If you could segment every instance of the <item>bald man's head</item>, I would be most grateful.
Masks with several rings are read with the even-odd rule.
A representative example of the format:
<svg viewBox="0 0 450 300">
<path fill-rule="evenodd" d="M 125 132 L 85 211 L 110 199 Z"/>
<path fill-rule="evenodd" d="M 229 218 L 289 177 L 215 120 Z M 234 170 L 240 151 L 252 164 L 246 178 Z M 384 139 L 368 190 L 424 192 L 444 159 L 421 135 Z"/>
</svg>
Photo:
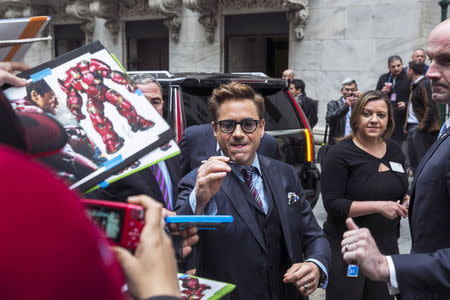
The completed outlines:
<svg viewBox="0 0 450 300">
<path fill-rule="evenodd" d="M 427 77 L 431 80 L 432 92 L 432 99 L 437 102 L 450 104 L 450 18 L 437 26 L 433 29 L 428 38 L 426 51 L 431 60 L 430 66 L 426 74 Z"/>
<path fill-rule="evenodd" d="M 294 80 L 295 76 L 295 74 L 293 70 L 292 69 L 288 69 L 284 71 L 283 71 L 282 75 L 282 79 L 286 80 L 290 80 L 290 81 Z"/>
</svg>

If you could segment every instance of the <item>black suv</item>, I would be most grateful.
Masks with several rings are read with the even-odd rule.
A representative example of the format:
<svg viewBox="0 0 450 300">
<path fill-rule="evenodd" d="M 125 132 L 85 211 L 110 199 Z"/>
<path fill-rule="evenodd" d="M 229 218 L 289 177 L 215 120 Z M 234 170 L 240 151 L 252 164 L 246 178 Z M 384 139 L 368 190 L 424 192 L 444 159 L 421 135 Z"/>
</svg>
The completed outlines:
<svg viewBox="0 0 450 300">
<path fill-rule="evenodd" d="M 301 108 L 288 91 L 285 80 L 270 78 L 261 73 L 233 73 L 229 74 L 209 73 L 176 73 L 172 74 L 164 71 L 158 72 L 128 72 L 132 73 L 149 73 L 156 77 L 163 89 L 165 101 L 165 118 L 176 132 L 178 141 L 182 138 L 184 128 L 194 125 L 211 123 L 212 117 L 207 106 L 207 101 L 211 94 L 212 90 L 220 85 L 234 81 L 250 85 L 253 89 L 265 98 L 265 108 L 266 132 L 277 139 L 283 161 L 294 166 L 298 173 L 308 201 L 314 206 L 317 201 L 320 191 L 319 178 L 320 174 L 314 162 L 314 141 L 308 122 Z"/>
</svg>

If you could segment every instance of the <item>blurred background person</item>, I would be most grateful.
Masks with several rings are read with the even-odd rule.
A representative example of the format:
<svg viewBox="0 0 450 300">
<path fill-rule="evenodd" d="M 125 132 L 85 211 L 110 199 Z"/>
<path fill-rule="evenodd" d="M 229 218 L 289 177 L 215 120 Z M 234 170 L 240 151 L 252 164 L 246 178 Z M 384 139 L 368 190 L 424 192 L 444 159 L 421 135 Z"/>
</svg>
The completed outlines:
<svg viewBox="0 0 450 300">
<path fill-rule="evenodd" d="M 424 70 L 422 74 L 423 75 L 425 75 L 429 67 L 426 63 L 425 65 L 426 57 L 426 55 L 425 50 L 421 48 L 418 48 L 414 50 L 411 57 L 411 60 L 418 63 L 423 63 L 424 65 Z M 409 69 L 409 66 L 408 67 Z"/>
<path fill-rule="evenodd" d="M 343 79 L 341 86 L 341 92 L 342 96 L 338 100 L 334 100 L 330 101 L 327 105 L 326 121 L 329 126 L 329 133 L 328 142 L 330 145 L 334 145 L 338 139 L 351 133 L 350 119 L 351 113 L 351 108 L 356 100 L 358 95 L 357 84 L 355 80 L 350 78 Z"/>
<path fill-rule="evenodd" d="M 318 120 L 318 101 L 307 97 L 305 89 L 305 84 L 303 80 L 299 79 L 295 79 L 289 83 L 289 90 L 293 96 L 304 112 L 308 120 L 311 130 L 317 124 Z"/>
<path fill-rule="evenodd" d="M 294 81 L 295 75 L 295 74 L 293 70 L 291 69 L 287 69 L 283 71 L 282 75 L 282 79 L 287 81 L 288 82 L 292 81 L 293 79 Z"/>
<path fill-rule="evenodd" d="M 406 135 L 403 131 L 403 124 L 406 117 L 406 109 L 410 91 L 410 81 L 407 76 L 406 72 L 403 67 L 402 59 L 398 55 L 389 56 L 387 64 L 389 72 L 382 75 L 379 78 L 375 89 L 384 93 L 391 101 L 390 101 L 394 109 L 394 120 L 395 124 L 393 133 L 392 134 L 392 138 L 401 144 L 406 140 Z M 406 143 L 403 147 L 404 153 L 406 153 Z"/>
<path fill-rule="evenodd" d="M 399 222 L 401 217 L 407 217 L 407 208 L 399 203 L 404 197 L 407 191 L 407 178 L 404 167 L 405 159 L 398 143 L 389 138 L 393 130 L 393 116 L 392 107 L 384 94 L 377 91 L 369 91 L 362 94 L 354 104 L 350 121 L 352 134 L 335 145 L 328 153 L 322 165 L 322 189 L 323 201 L 327 214 L 327 219 L 324 225 L 324 230 L 330 242 L 332 251 L 332 264 L 329 284 L 326 292 L 328 300 L 339 299 L 369 300 L 394 299 L 389 294 L 386 284 L 372 281 L 360 274 L 358 278 L 346 278 L 347 265 L 343 260 L 340 246 L 343 234 L 346 230 L 345 221 L 346 217 L 353 217 L 358 225 L 370 228 L 381 251 L 386 254 L 394 254 L 398 253 Z"/>
<path fill-rule="evenodd" d="M 431 100 L 432 94 L 430 80 L 423 76 L 425 66 L 423 62 L 410 61 L 407 73 L 412 83 L 410 100 L 408 104 L 408 108 L 407 119 L 405 123 L 405 128 L 408 134 L 408 147 L 410 175 L 413 175 L 421 159 L 435 141 L 440 129 L 439 111 L 436 103 Z"/>
</svg>

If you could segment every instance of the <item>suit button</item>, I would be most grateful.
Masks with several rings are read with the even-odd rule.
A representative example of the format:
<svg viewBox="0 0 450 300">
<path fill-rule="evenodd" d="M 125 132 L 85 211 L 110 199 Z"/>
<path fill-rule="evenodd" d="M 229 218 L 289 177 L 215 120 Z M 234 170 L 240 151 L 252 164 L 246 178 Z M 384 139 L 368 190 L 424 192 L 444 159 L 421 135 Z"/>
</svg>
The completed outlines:
<svg viewBox="0 0 450 300">
<path fill-rule="evenodd" d="M 273 244 L 270 240 L 268 243 L 268 248 L 272 248 Z"/>
</svg>

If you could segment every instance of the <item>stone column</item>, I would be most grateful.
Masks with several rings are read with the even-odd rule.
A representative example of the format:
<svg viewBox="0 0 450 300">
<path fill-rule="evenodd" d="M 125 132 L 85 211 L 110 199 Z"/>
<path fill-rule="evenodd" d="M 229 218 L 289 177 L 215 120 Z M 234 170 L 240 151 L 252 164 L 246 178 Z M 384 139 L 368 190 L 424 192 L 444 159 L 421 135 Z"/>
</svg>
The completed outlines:
<svg viewBox="0 0 450 300">
<path fill-rule="evenodd" d="M 174 43 L 171 39 L 169 47 L 169 68 L 171 72 L 218 72 L 223 71 L 223 66 L 221 63 L 221 48 L 222 38 L 219 32 L 220 27 L 223 22 L 216 21 L 219 25 L 214 28 L 210 27 L 207 29 L 198 21 L 202 16 L 201 14 L 183 6 L 181 13 L 183 22 L 180 33 L 178 43 Z"/>
</svg>

